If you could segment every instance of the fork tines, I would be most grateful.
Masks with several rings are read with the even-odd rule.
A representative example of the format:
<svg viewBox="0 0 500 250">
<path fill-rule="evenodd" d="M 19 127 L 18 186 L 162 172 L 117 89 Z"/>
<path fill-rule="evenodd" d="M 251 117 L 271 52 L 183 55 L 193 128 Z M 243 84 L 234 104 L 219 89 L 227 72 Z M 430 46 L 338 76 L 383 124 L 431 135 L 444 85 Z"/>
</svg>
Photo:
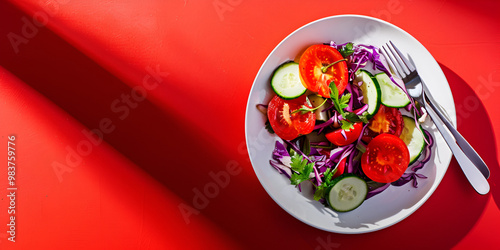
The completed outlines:
<svg viewBox="0 0 500 250">
<path fill-rule="evenodd" d="M 382 46 L 381 53 L 389 60 L 386 60 L 389 66 L 396 75 L 403 79 L 407 77 L 411 74 L 415 72 L 416 70 L 413 64 L 409 61 L 406 58 L 400 50 L 394 45 L 392 41 L 388 41 L 390 42 Z"/>
</svg>

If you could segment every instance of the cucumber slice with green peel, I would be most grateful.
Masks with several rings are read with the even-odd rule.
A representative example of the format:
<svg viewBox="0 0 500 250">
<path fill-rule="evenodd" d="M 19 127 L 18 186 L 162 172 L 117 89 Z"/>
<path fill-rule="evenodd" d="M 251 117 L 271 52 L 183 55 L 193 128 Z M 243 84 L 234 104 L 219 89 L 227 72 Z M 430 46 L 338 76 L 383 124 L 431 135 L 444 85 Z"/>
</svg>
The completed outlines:
<svg viewBox="0 0 500 250">
<path fill-rule="evenodd" d="M 417 129 L 415 122 L 413 118 L 407 116 L 403 116 L 404 126 L 400 138 L 404 141 L 408 148 L 409 152 L 410 160 L 410 164 L 414 163 L 420 156 L 424 150 L 426 143 L 424 137 L 423 132 L 420 127 Z"/>
<path fill-rule="evenodd" d="M 407 94 L 391 80 L 389 76 L 385 73 L 381 73 L 374 75 L 380 85 L 381 91 L 381 103 L 385 105 L 385 106 L 399 108 L 407 106 L 411 102 Z"/>
<path fill-rule="evenodd" d="M 346 212 L 351 211 L 360 206 L 364 201 L 368 192 L 368 187 L 366 181 L 359 177 L 353 174 L 344 174 L 334 179 L 331 187 L 328 191 L 326 198 L 328 203 L 333 210 L 340 212 Z"/>
<path fill-rule="evenodd" d="M 358 85 L 363 95 L 363 103 L 368 105 L 367 113 L 368 111 L 367 120 L 374 116 L 377 112 L 380 106 L 381 102 L 381 90 L 378 82 L 374 76 L 366 70 L 361 69 L 356 72 L 355 76 L 354 83 L 359 84 L 357 83 L 362 82 L 361 86 Z"/>
<path fill-rule="evenodd" d="M 305 88 L 300 79 L 299 64 L 295 62 L 286 62 L 278 67 L 275 71 L 271 79 L 271 85 L 275 93 L 279 96 L 284 99 L 293 99 L 298 97 L 305 93 L 307 89 Z"/>
</svg>

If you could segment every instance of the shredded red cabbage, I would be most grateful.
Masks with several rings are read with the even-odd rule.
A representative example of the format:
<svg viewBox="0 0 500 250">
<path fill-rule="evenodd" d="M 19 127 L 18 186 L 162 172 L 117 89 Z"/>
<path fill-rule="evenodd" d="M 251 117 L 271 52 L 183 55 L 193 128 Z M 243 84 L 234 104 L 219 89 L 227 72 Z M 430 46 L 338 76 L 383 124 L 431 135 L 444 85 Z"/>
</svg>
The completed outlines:
<svg viewBox="0 0 500 250">
<path fill-rule="evenodd" d="M 319 187 L 324 181 L 325 172 L 329 169 L 333 171 L 344 158 L 347 158 L 344 172 L 355 174 L 366 180 L 369 185 L 369 190 L 366 200 L 381 193 L 390 186 L 401 186 L 411 182 L 413 187 L 418 188 L 418 179 L 426 179 L 426 176 L 417 172 L 422 170 L 431 157 L 431 153 L 434 142 L 430 133 L 423 129 L 424 137 L 427 143 L 420 159 L 408 167 L 407 171 L 397 181 L 390 183 L 377 183 L 370 180 L 362 171 L 360 158 L 366 148 L 366 146 L 361 139 L 364 131 L 369 124 L 364 124 L 361 133 L 356 142 L 352 144 L 344 146 L 331 148 L 331 143 L 325 141 L 311 142 L 304 140 L 305 135 L 291 141 L 283 140 L 283 144 L 277 140 L 272 155 L 272 159 L 269 164 L 289 179 L 292 175 L 290 150 L 292 150 L 301 155 L 310 163 L 314 163 L 313 172 L 310 177 L 310 181 L 314 184 L 315 187 Z M 350 83 L 354 79 L 356 70 L 366 66 L 367 62 L 373 63 L 373 68 L 386 73 L 394 83 L 398 86 L 408 95 L 405 87 L 396 82 L 391 73 L 386 66 L 385 58 L 376 46 L 359 44 L 353 46 L 353 53 L 346 58 L 348 67 Z M 358 87 L 348 84 L 345 90 L 351 94 L 348 107 L 343 110 L 351 112 L 361 116 L 368 108 L 367 104 L 362 103 L 363 96 Z M 318 134 L 322 134 L 325 130 L 339 123 L 343 118 L 335 109 L 333 103 L 329 100 L 332 105 L 321 112 L 329 112 L 330 117 L 327 121 L 315 125 L 314 129 Z M 410 97 L 411 103 L 404 108 L 408 111 L 415 110 L 415 123 L 420 113 L 416 107 L 412 98 Z M 305 142 L 309 143 L 308 155 L 301 150 L 301 145 Z M 333 41 L 329 44 L 339 50 L 344 47 L 347 43 L 337 45 Z M 267 108 L 267 105 L 263 105 L 257 108 Z M 318 201 L 325 203 L 323 198 Z M 301 190 L 300 184 L 296 186 Z M 345 133 L 341 134 L 346 137 Z"/>
</svg>

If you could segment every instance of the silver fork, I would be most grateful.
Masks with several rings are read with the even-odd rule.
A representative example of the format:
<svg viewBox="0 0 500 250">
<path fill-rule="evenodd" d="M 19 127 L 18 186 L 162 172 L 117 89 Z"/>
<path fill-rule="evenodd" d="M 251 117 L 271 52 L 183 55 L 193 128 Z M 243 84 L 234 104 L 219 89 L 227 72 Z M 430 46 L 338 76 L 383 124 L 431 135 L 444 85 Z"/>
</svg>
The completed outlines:
<svg viewBox="0 0 500 250">
<path fill-rule="evenodd" d="M 474 149 L 467 141 L 453 126 L 450 121 L 451 120 L 444 109 L 435 101 L 427 87 L 423 82 L 422 85 L 424 88 L 425 98 L 442 121 L 453 135 L 456 141 L 460 147 L 464 152 L 471 160 L 474 164 L 481 172 L 486 179 L 488 179 L 490 175 L 489 169 L 485 163 L 479 155 Z M 392 46 L 393 55 L 397 53 L 399 57 L 396 60 L 400 59 L 401 61 L 397 65 L 403 65 L 407 67 L 402 70 L 405 71 L 409 70 L 409 75 L 406 76 L 409 81 L 415 78 L 414 82 L 410 83 L 411 82 L 406 83 L 407 88 L 412 89 L 412 86 L 420 85 L 419 77 L 413 63 L 409 62 L 402 54 L 397 47 L 395 47 L 393 43 L 389 41 Z M 414 94 L 419 95 L 420 91 Z M 418 101 L 423 103 L 422 100 L 418 100 Z"/>
<path fill-rule="evenodd" d="M 417 72 L 415 67 L 394 45 L 390 40 L 389 43 L 382 47 L 381 53 L 386 57 L 388 65 L 392 68 L 392 71 L 398 75 L 403 81 L 409 95 L 421 105 L 427 112 L 442 135 L 455 157 L 466 177 L 471 184 L 478 193 L 483 195 L 489 193 L 490 187 L 486 179 L 489 177 L 489 170 L 484 162 L 478 154 L 445 117 L 442 112 L 442 108 L 434 104 L 433 99 Z M 453 135 L 450 134 L 443 125 L 444 122 Z M 457 141 L 460 144 L 461 148 L 457 145 Z M 473 161 L 468 157 L 472 157 Z M 426 99 L 426 94 L 429 95 Z"/>
</svg>

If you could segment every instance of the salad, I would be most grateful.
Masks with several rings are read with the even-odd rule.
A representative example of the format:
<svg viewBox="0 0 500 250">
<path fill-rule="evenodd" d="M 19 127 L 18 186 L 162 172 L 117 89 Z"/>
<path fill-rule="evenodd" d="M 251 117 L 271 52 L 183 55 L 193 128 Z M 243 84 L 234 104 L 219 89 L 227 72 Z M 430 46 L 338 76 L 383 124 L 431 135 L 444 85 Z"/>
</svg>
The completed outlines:
<svg viewBox="0 0 500 250">
<path fill-rule="evenodd" d="M 258 109 L 267 116 L 266 129 L 280 138 L 275 144 L 270 165 L 289 179 L 291 184 L 302 190 L 301 185 L 313 185 L 314 199 L 338 212 L 347 212 L 355 209 L 368 199 L 384 191 L 390 186 L 401 186 L 411 181 L 413 187 L 418 188 L 418 180 L 428 178 L 418 172 L 430 158 L 434 138 L 420 126 L 426 116 L 425 110 L 408 95 L 402 81 L 391 73 L 383 56 L 376 46 L 350 43 L 338 44 L 332 42 L 328 44 L 318 44 L 308 47 L 297 62 L 293 61 L 283 63 L 274 71 L 270 84 L 275 94 L 269 103 L 256 105 Z"/>
</svg>

